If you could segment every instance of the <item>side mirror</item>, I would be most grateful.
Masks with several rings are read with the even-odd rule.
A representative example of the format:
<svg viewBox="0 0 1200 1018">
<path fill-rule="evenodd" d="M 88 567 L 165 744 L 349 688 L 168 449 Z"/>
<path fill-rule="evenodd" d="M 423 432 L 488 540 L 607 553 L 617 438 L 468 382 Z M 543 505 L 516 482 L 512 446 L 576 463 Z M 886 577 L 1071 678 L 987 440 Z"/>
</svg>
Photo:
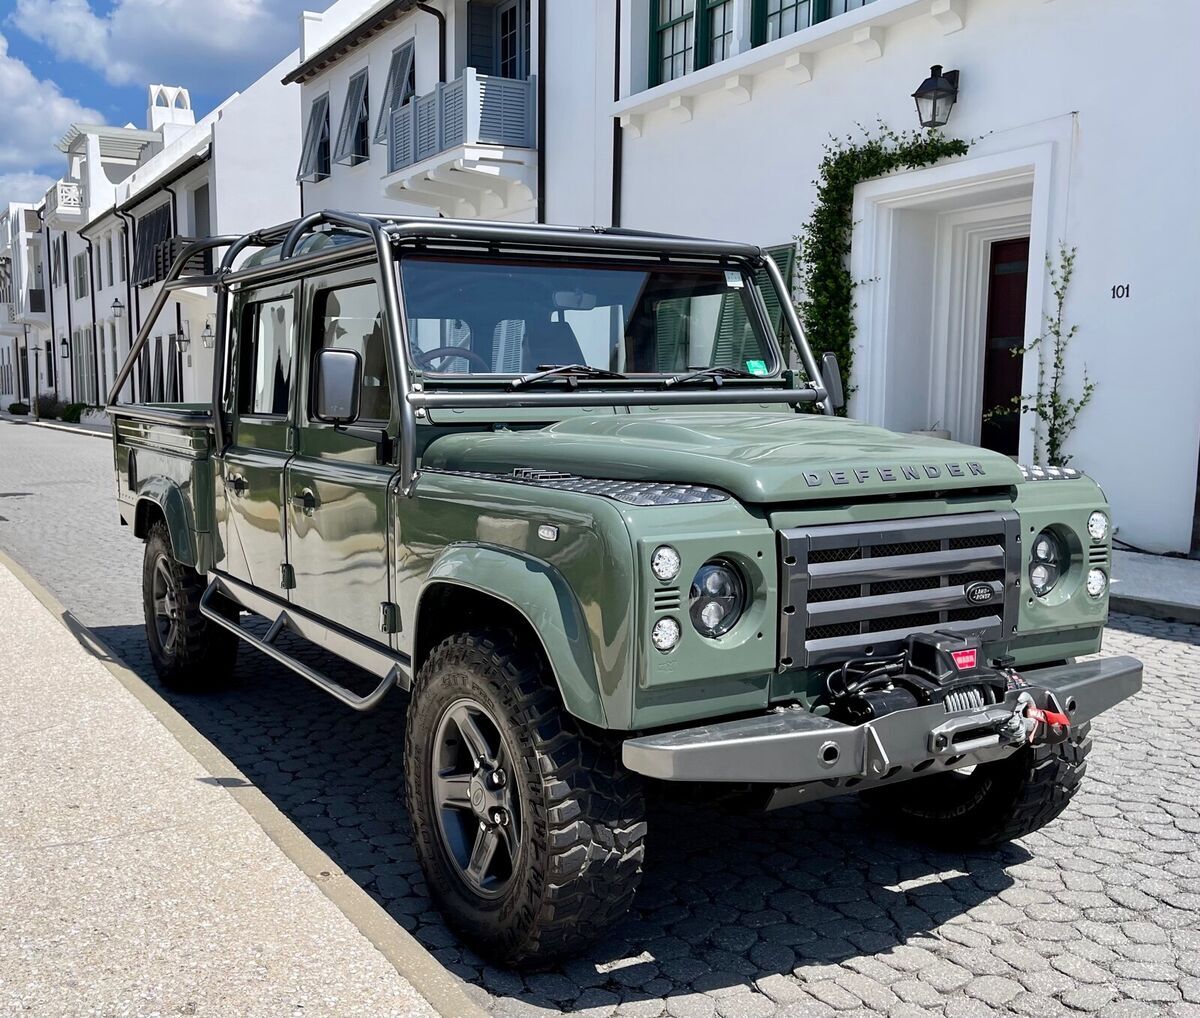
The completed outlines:
<svg viewBox="0 0 1200 1018">
<path fill-rule="evenodd" d="M 835 412 L 845 407 L 845 400 L 840 370 L 836 354 L 828 350 L 822 355 L 821 366 L 821 371 L 831 407 Z"/>
<path fill-rule="evenodd" d="M 324 349 L 319 352 L 316 367 L 314 393 L 315 415 L 318 420 L 339 425 L 348 425 L 357 420 L 360 414 L 362 367 L 360 356 L 354 351 L 338 349 Z"/>
</svg>

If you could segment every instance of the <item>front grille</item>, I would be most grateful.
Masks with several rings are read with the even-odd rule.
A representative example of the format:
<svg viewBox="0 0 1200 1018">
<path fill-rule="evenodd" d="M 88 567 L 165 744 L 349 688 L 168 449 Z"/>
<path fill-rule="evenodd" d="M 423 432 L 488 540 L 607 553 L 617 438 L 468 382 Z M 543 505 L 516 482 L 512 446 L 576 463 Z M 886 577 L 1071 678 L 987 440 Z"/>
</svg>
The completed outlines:
<svg viewBox="0 0 1200 1018">
<path fill-rule="evenodd" d="M 900 648 L 910 633 L 940 630 L 970 633 L 987 640 L 1000 638 L 1012 629 L 1018 609 L 1016 580 L 1019 574 L 1019 522 L 1015 513 L 993 512 L 886 522 L 798 528 L 780 531 L 781 587 L 780 668 L 811 667 L 855 656 L 892 653 Z M 967 598 L 966 591 L 986 583 L 992 591 L 991 599 L 981 604 Z"/>
</svg>

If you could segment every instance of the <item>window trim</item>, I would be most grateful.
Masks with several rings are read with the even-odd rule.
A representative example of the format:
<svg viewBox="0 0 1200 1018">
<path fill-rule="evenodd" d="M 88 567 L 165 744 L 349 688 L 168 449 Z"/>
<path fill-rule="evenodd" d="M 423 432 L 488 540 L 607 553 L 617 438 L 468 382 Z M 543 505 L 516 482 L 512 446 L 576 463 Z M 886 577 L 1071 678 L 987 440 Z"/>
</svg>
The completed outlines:
<svg viewBox="0 0 1200 1018">
<path fill-rule="evenodd" d="M 351 76 L 348 82 L 336 144 L 331 154 L 332 161 L 342 165 L 353 166 L 370 160 L 372 143 L 370 123 L 369 67 L 364 67 Z M 363 149 L 359 152 L 355 145 L 361 124 L 363 131 Z"/>
<path fill-rule="evenodd" d="M 755 47 L 777 40 L 768 40 L 767 35 L 768 14 L 767 9 L 768 0 L 752 0 L 751 25 L 751 44 Z M 807 25 L 799 26 L 791 32 L 782 34 L 779 38 L 784 38 L 829 20 L 831 16 L 831 0 L 810 0 L 810 20 Z"/>
<path fill-rule="evenodd" d="M 318 427 L 344 431 L 348 429 L 315 417 L 316 360 L 322 350 L 336 348 L 324 346 L 318 339 L 318 331 L 323 329 L 324 315 L 318 312 L 323 308 L 322 301 L 331 293 L 368 286 L 373 286 L 379 304 L 383 333 L 385 362 L 388 375 L 389 415 L 386 419 L 360 416 L 351 427 L 364 427 L 391 432 L 391 425 L 396 421 L 397 375 L 380 280 L 374 274 L 363 277 L 340 279 L 336 277 L 319 279 L 305 297 L 305 308 L 308 318 L 304 348 L 306 354 L 304 388 L 305 404 L 299 420 L 304 427 Z M 360 354 L 360 361 L 365 364 L 365 358 Z M 360 407 L 361 403 L 362 386 L 360 381 Z"/>
<path fill-rule="evenodd" d="M 387 77 L 380 107 L 374 138 L 374 144 L 383 144 L 387 143 L 392 117 L 396 110 L 401 108 L 416 97 L 415 39 L 408 39 L 392 50 Z M 403 90 L 411 80 L 412 86 L 406 98 Z"/>
<path fill-rule="evenodd" d="M 236 347 L 236 373 L 233 390 L 233 418 L 239 420 L 271 422 L 290 421 L 293 415 L 297 362 L 299 354 L 299 323 L 297 316 L 299 306 L 295 292 L 289 288 L 286 292 L 273 295 L 255 293 L 241 306 L 240 327 Z M 251 334 L 257 322 L 256 310 L 265 305 L 282 303 L 286 301 L 292 304 L 292 338 L 291 363 L 288 381 L 288 408 L 282 413 L 249 412 L 240 410 L 242 400 L 245 339 L 246 325 L 251 324 Z"/>
<path fill-rule="evenodd" d="M 326 179 L 330 176 L 332 161 L 331 131 L 329 109 L 330 94 L 326 92 L 313 99 L 309 109 L 309 114 L 304 135 L 301 160 L 296 177 L 298 182 L 316 183 Z M 329 167 L 323 170 L 319 161 L 320 148 L 323 142 L 329 149 Z"/>
</svg>

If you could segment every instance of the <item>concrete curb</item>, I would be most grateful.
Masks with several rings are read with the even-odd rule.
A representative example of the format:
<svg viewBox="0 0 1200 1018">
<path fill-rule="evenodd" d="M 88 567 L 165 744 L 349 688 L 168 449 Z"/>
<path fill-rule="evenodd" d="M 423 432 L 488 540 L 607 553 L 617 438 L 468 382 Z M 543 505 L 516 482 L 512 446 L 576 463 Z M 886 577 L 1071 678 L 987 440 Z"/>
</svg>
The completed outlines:
<svg viewBox="0 0 1200 1018">
<path fill-rule="evenodd" d="M 355 927 L 443 1018 L 489 1018 L 463 990 L 458 980 L 343 871 L 238 770 L 232 762 L 136 674 L 23 567 L 0 548 L 0 561 L 63 625 L 87 652 L 91 653 L 210 774 L 222 776 L 226 790 L 292 862 L 324 893 Z"/>
<path fill-rule="evenodd" d="M 1196 605 L 1131 596 L 1112 594 L 1110 598 L 1109 606 L 1111 611 L 1160 620 L 1174 621 L 1200 626 L 1200 605 Z"/>
<path fill-rule="evenodd" d="M 89 428 L 41 421 L 36 419 L 22 420 L 15 419 L 10 416 L 2 418 L 6 423 L 37 427 L 69 433 L 86 435 L 111 441 L 112 437 L 111 432 L 104 432 Z"/>
</svg>

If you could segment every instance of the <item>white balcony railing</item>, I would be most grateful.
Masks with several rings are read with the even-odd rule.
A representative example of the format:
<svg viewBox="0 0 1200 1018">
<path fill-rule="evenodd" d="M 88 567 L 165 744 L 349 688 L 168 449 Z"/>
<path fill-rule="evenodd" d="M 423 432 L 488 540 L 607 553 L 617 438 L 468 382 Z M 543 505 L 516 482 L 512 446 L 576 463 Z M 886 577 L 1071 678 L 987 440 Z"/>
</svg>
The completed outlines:
<svg viewBox="0 0 1200 1018">
<path fill-rule="evenodd" d="M 49 212 L 53 215 L 63 216 L 80 215 L 83 210 L 83 187 L 79 182 L 58 181 L 51 189 L 48 195 Z"/>
<path fill-rule="evenodd" d="M 388 172 L 392 173 L 461 145 L 490 144 L 532 148 L 535 143 L 535 81 L 532 77 L 524 80 L 479 74 L 468 66 L 463 76 L 452 82 L 439 84 L 434 91 L 414 99 L 393 113 L 388 137 Z"/>
</svg>

